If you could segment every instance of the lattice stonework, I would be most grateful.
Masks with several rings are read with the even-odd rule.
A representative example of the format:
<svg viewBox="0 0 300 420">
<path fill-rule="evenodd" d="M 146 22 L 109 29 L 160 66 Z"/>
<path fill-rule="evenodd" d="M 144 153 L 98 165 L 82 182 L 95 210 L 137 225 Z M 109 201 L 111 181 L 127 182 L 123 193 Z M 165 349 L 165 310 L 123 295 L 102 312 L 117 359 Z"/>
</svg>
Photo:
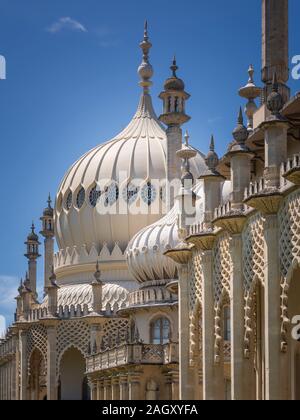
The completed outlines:
<svg viewBox="0 0 300 420">
<path fill-rule="evenodd" d="M 282 323 L 281 328 L 281 347 L 282 351 L 287 351 L 287 332 L 289 321 L 290 323 L 288 312 L 288 292 L 290 284 L 289 285 L 290 279 L 287 277 L 293 265 L 293 261 L 300 261 L 300 190 L 298 190 L 293 193 L 284 201 L 279 213 L 280 237 L 280 257 L 281 279 L 281 287 L 282 291 L 281 296 L 281 319 Z"/>
<path fill-rule="evenodd" d="M 249 221 L 246 226 L 243 233 L 243 260 L 244 282 L 244 286 L 245 292 L 250 290 L 252 283 L 255 278 L 261 282 L 261 284 L 264 284 L 264 233 L 263 235 L 264 225 L 263 227 L 264 220 L 261 214 L 257 214 L 249 219 Z"/>
<path fill-rule="evenodd" d="M 281 273 L 285 278 L 291 266 L 292 262 L 294 258 L 300 258 L 300 191 L 298 190 L 292 194 L 286 199 L 281 208 L 279 213 L 280 235 L 280 255 Z"/>
<path fill-rule="evenodd" d="M 127 320 L 123 319 L 116 319 L 114 320 L 110 320 L 105 323 L 103 329 L 103 336 L 101 348 L 109 348 L 114 347 L 120 343 L 125 342 L 128 337 L 128 327 L 129 325 Z"/>
<path fill-rule="evenodd" d="M 253 294 L 255 291 L 255 285 L 258 283 L 264 285 L 264 220 L 261 214 L 257 214 L 250 218 L 243 232 L 242 238 L 243 240 L 243 264 L 244 286 L 245 311 L 244 314 L 244 326 L 245 330 L 244 337 L 244 353 L 246 358 L 250 358 L 250 342 L 253 335 L 252 317 L 253 305 Z"/>
<path fill-rule="evenodd" d="M 30 328 L 27 334 L 27 359 L 28 367 L 30 362 L 30 358 L 34 350 L 37 349 L 40 351 L 44 359 L 46 366 L 47 356 L 47 332 L 45 327 L 41 325 L 37 325 Z"/>
<path fill-rule="evenodd" d="M 214 350 L 215 362 L 219 364 L 220 360 L 221 346 L 223 341 L 222 334 L 222 328 L 221 324 L 222 320 L 222 305 L 230 299 L 230 282 L 232 265 L 230 251 L 230 240 L 228 234 L 224 233 L 217 240 L 213 250 L 213 280 L 215 307 L 215 346 Z"/>
<path fill-rule="evenodd" d="M 229 238 L 228 234 L 222 234 L 217 241 L 213 251 L 213 277 L 214 293 L 215 303 L 217 304 L 220 300 L 222 296 L 224 289 L 230 296 L 230 286 L 231 264 L 231 258 L 229 248 Z"/>
<path fill-rule="evenodd" d="M 191 275 L 189 280 L 189 309 L 190 317 L 194 312 L 195 306 L 197 302 L 202 303 L 202 279 L 203 275 L 202 270 L 201 257 L 200 253 L 195 253 L 192 260 L 190 270 Z"/>
<path fill-rule="evenodd" d="M 201 256 L 200 252 L 195 253 L 191 262 L 190 268 L 189 272 L 191 273 L 189 280 L 189 305 L 190 327 L 190 364 L 192 365 L 199 356 L 199 348 L 200 344 L 199 341 L 201 338 L 201 334 L 199 330 L 199 319 L 201 319 L 202 293 L 202 288 L 203 274 L 202 269 Z"/>
<path fill-rule="evenodd" d="M 81 352 L 85 357 L 88 352 L 89 343 L 90 339 L 90 331 L 88 325 L 83 321 L 77 320 L 71 321 L 64 321 L 59 324 L 57 331 L 57 372 L 59 369 L 60 361 L 65 351 L 69 348 L 74 347 L 81 351 Z"/>
</svg>

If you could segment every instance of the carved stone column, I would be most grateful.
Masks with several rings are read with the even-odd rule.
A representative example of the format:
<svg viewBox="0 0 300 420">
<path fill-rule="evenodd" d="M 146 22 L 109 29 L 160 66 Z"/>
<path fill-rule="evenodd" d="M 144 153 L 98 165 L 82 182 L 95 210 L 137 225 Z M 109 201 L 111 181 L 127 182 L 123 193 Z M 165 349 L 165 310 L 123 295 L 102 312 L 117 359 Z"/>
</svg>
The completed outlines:
<svg viewBox="0 0 300 420">
<path fill-rule="evenodd" d="M 20 347 L 20 400 L 27 400 L 27 379 L 28 381 L 27 374 L 27 356 L 26 352 L 27 344 L 27 331 L 23 329 L 20 333 L 19 341 Z"/>
<path fill-rule="evenodd" d="M 57 335 L 56 327 L 56 323 L 52 323 L 47 326 L 47 400 L 57 400 L 58 396 L 57 392 L 56 363 L 56 333 Z"/>
<path fill-rule="evenodd" d="M 180 304 L 179 309 L 179 400 L 190 400 L 194 398 L 194 388 L 191 382 L 192 376 L 190 370 L 189 360 L 190 358 L 189 327 L 189 314 L 188 307 L 189 309 L 188 292 L 188 265 L 186 264 L 179 267 L 179 300 Z"/>
<path fill-rule="evenodd" d="M 129 400 L 131 401 L 138 400 L 142 400 L 143 398 L 141 395 L 140 383 L 141 377 L 141 372 L 132 372 L 128 374 L 129 390 Z"/>
<path fill-rule="evenodd" d="M 112 400 L 115 401 L 119 401 L 120 399 L 120 380 L 119 376 L 113 376 L 112 379 Z"/>
<path fill-rule="evenodd" d="M 103 383 L 104 385 L 104 400 L 107 401 L 112 400 L 111 385 L 111 378 L 105 378 Z"/>
<path fill-rule="evenodd" d="M 97 399 L 98 401 L 102 401 L 103 399 L 103 380 L 97 380 Z"/>
<path fill-rule="evenodd" d="M 214 334 L 215 324 L 213 280 L 212 261 L 212 250 L 207 250 L 202 253 L 203 284 L 202 307 L 202 331 L 203 361 L 203 400 L 224 400 L 224 383 L 223 370 L 221 364 L 216 365 L 214 359 L 214 352 L 215 338 Z"/>
<path fill-rule="evenodd" d="M 120 375 L 119 381 L 120 387 L 120 400 L 127 400 L 129 399 L 128 388 L 128 380 L 127 375 Z"/>
<path fill-rule="evenodd" d="M 266 215 L 264 228 L 265 270 L 265 369 L 266 391 L 266 400 L 276 400 L 281 399 L 281 395 L 282 379 L 280 373 L 280 334 L 281 330 L 280 307 L 280 279 L 279 250 L 278 217 L 275 213 L 274 215 Z"/>
<path fill-rule="evenodd" d="M 232 400 L 244 400 L 251 399 L 251 388 L 253 388 L 253 372 L 251 372 L 250 361 L 244 357 L 244 294 L 243 279 L 242 256 L 242 238 L 240 234 L 232 235 L 230 242 L 230 251 L 232 263 L 231 286 L 231 303 L 230 307 L 231 315 L 230 319 L 231 323 L 231 394 Z"/>
</svg>

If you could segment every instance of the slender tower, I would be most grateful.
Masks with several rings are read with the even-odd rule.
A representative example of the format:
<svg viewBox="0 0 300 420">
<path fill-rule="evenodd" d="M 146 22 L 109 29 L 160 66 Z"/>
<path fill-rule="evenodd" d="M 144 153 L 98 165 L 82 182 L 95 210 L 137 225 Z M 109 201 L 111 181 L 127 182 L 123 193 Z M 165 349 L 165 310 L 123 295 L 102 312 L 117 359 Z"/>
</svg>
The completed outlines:
<svg viewBox="0 0 300 420">
<path fill-rule="evenodd" d="M 276 71 L 279 89 L 279 92 L 282 96 L 285 104 L 287 102 L 290 96 L 290 91 L 286 84 L 289 78 L 289 55 L 288 24 L 288 0 L 262 0 L 262 81 L 264 82 L 265 86 L 263 94 L 263 102 L 265 103 L 272 90 L 272 82 L 274 74 Z"/>
<path fill-rule="evenodd" d="M 48 206 L 43 210 L 43 215 L 40 219 L 42 222 L 42 230 L 40 233 L 44 238 L 44 289 L 46 293 L 47 287 L 51 285 L 49 280 L 52 275 L 53 258 L 54 250 L 54 218 L 53 209 L 51 205 L 51 198 L 49 194 L 48 201 Z"/>
<path fill-rule="evenodd" d="M 163 112 L 158 119 L 168 126 L 167 127 L 167 178 L 169 185 L 175 180 L 179 181 L 181 176 L 180 167 L 180 161 L 175 153 L 181 149 L 182 141 L 182 131 L 181 126 L 190 120 L 190 118 L 185 112 L 185 103 L 191 97 L 185 90 L 185 84 L 181 79 L 177 77 L 177 72 L 178 68 L 175 56 L 171 68 L 172 73 L 171 77 L 167 79 L 164 85 L 164 91 L 159 96 L 163 101 Z M 174 193 L 176 194 L 179 187 L 174 185 L 173 192 L 171 190 L 169 199 L 170 207 L 172 207 L 174 202 Z"/>
<path fill-rule="evenodd" d="M 38 236 L 35 232 L 35 227 L 32 222 L 31 230 L 30 234 L 29 234 L 25 243 L 26 247 L 26 252 L 25 256 L 28 260 L 28 272 L 29 276 L 28 281 L 28 287 L 35 296 L 36 296 L 37 269 L 37 260 L 40 256 L 39 251 L 39 246 L 40 244 Z"/>
</svg>

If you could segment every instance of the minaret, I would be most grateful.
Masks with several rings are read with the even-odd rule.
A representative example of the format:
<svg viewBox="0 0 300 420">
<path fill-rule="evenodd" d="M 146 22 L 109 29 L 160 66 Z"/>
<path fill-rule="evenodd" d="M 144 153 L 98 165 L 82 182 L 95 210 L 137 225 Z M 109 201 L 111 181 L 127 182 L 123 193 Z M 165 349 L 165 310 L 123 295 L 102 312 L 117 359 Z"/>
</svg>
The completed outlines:
<svg viewBox="0 0 300 420">
<path fill-rule="evenodd" d="M 233 131 L 234 142 L 226 156 L 228 156 L 230 160 L 231 172 L 231 179 L 232 187 L 231 200 L 232 208 L 235 210 L 241 210 L 243 206 L 244 194 L 245 188 L 249 185 L 251 177 L 251 161 L 254 156 L 252 152 L 246 147 L 246 142 L 249 134 L 247 128 L 244 126 L 242 108 L 240 108 L 238 116 L 237 126 Z"/>
<path fill-rule="evenodd" d="M 207 169 L 200 175 L 199 179 L 203 180 L 204 198 L 204 216 L 203 221 L 206 228 L 211 228 L 211 223 L 214 217 L 214 210 L 220 205 L 221 199 L 221 185 L 224 183 L 225 179 L 216 169 L 219 163 L 219 159 L 217 154 L 215 151 L 215 144 L 214 137 L 212 135 L 210 143 L 209 151 L 205 159 Z"/>
<path fill-rule="evenodd" d="M 29 275 L 28 282 L 28 287 L 36 297 L 36 292 L 37 270 L 37 260 L 40 256 L 39 251 L 39 246 L 40 244 L 38 236 L 35 232 L 35 227 L 33 222 L 31 228 L 31 233 L 29 234 L 25 243 L 27 250 L 25 256 L 28 260 L 28 271 Z"/>
<path fill-rule="evenodd" d="M 92 304 L 93 312 L 98 314 L 101 313 L 102 309 L 102 290 L 103 284 L 101 280 L 101 272 L 99 268 L 99 263 L 97 260 L 96 269 L 96 270 L 94 274 L 94 278 L 91 284 L 92 286 L 92 297 L 93 295 Z"/>
<path fill-rule="evenodd" d="M 272 81 L 274 72 L 276 72 L 278 77 L 279 89 L 285 103 L 287 102 L 290 96 L 290 91 L 286 84 L 289 78 L 289 64 L 288 15 L 288 0 L 262 0 L 262 80 L 265 84 L 263 96 L 263 102 L 265 103 L 272 89 Z"/>
<path fill-rule="evenodd" d="M 42 222 L 42 230 L 40 233 L 44 238 L 44 290 L 46 290 L 49 285 L 49 279 L 51 276 L 51 272 L 53 263 L 54 247 L 54 216 L 53 209 L 51 205 L 51 198 L 49 193 L 48 202 L 48 206 L 43 210 L 43 215 L 40 219 Z"/>
<path fill-rule="evenodd" d="M 179 230 L 179 235 L 182 240 L 187 236 L 187 230 L 188 226 L 194 222 L 195 214 L 195 194 L 192 189 L 194 182 L 194 178 L 190 170 L 190 159 L 196 156 L 196 151 L 189 147 L 189 136 L 187 131 L 184 137 L 185 137 L 185 142 L 182 146 L 181 149 L 176 152 L 176 157 L 182 160 L 181 171 L 181 186 L 177 195 L 176 200 L 178 204 L 179 216 L 178 224 Z"/>
<path fill-rule="evenodd" d="M 190 98 L 189 94 L 185 92 L 185 85 L 183 81 L 177 77 L 177 72 L 178 68 L 175 56 L 171 67 L 172 75 L 171 77 L 167 79 L 164 85 L 164 91 L 159 96 L 163 101 L 163 113 L 159 118 L 163 123 L 167 125 L 167 175 L 167 180 L 170 185 L 175 180 L 180 180 L 180 163 L 176 156 L 176 152 L 181 149 L 182 139 L 182 131 L 181 126 L 191 119 L 185 112 L 185 102 Z M 172 207 L 174 200 L 172 196 L 175 191 L 171 191 L 169 199 L 170 207 Z M 174 186 L 173 190 L 177 191 L 178 186 Z"/>
</svg>

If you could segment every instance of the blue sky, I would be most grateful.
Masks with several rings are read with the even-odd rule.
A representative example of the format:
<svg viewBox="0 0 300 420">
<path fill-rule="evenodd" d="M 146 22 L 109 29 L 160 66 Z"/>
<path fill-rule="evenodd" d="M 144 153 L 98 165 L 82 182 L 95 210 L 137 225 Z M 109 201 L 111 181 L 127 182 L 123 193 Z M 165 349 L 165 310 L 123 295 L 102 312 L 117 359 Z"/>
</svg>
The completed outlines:
<svg viewBox="0 0 300 420">
<path fill-rule="evenodd" d="M 255 80 L 260 84 L 261 30 L 261 1 L 219 0 L 202 1 L 196 0 L 174 1 L 150 0 L 146 2 L 130 0 L 0 0 L 0 52 L 7 60 L 7 81 L 0 80 L 0 163 L 1 195 L 0 288 L 0 314 L 7 315 L 11 310 L 18 278 L 26 271 L 27 263 L 24 257 L 24 241 L 33 219 L 37 224 L 49 192 L 54 196 L 62 176 L 74 161 L 93 146 L 111 138 L 127 124 L 135 111 L 140 93 L 136 71 L 142 57 L 138 45 L 142 37 L 144 19 L 148 19 L 152 44 L 151 59 L 155 72 L 152 94 L 157 113 L 161 111 L 161 103 L 157 97 L 167 76 L 172 56 L 176 53 L 180 75 L 185 81 L 187 90 L 192 96 L 186 108 L 192 119 L 188 126 L 193 144 L 206 152 L 211 133 L 215 134 L 218 152 L 222 154 L 231 138 L 238 108 L 245 103 L 237 94 L 237 89 L 246 83 L 248 64 L 253 63 L 256 69 Z M 300 29 L 296 19 L 300 12 L 300 1 L 290 0 L 290 57 L 300 54 Z M 291 81 L 292 92 L 300 91 L 300 81 Z M 42 279 L 42 261 L 40 259 L 39 278 Z"/>
</svg>

